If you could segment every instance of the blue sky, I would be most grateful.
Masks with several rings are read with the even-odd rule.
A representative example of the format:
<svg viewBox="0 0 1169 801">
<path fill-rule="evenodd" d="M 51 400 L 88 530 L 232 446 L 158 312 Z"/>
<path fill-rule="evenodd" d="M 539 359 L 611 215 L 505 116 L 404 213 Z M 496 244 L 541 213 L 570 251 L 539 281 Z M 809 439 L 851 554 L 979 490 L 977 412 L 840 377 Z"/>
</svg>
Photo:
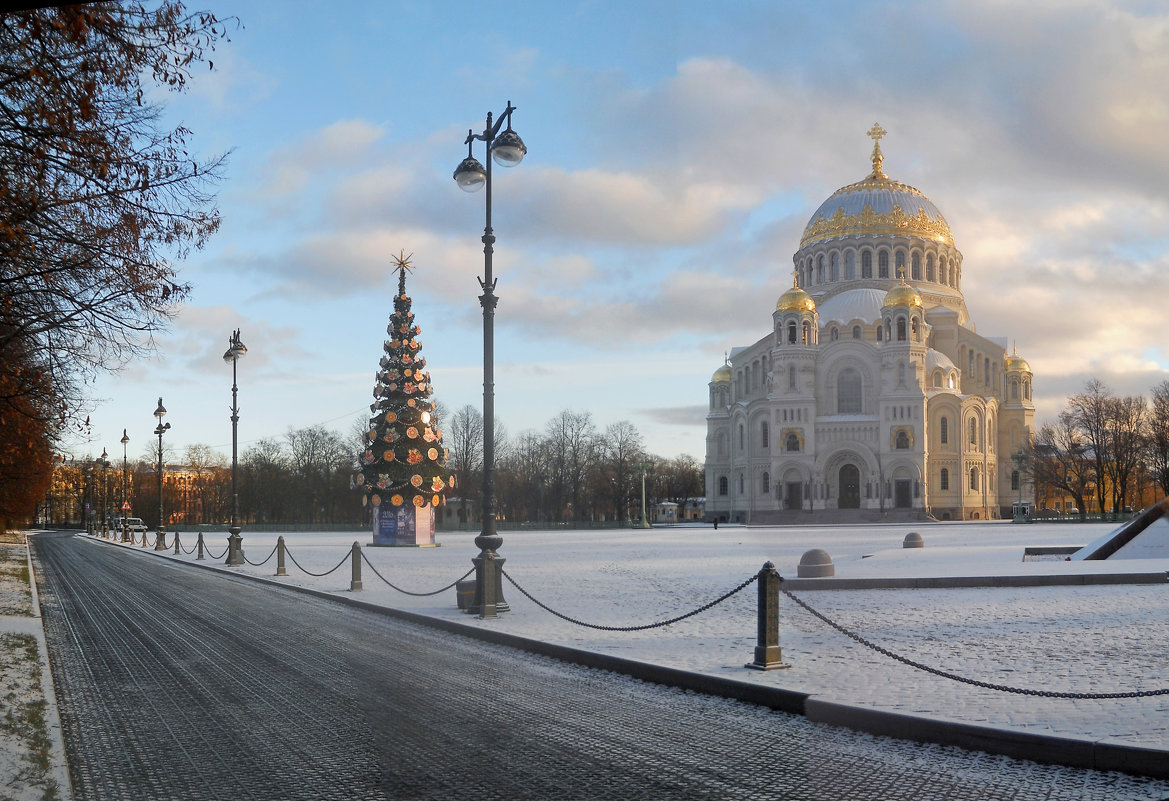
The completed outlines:
<svg viewBox="0 0 1169 801">
<path fill-rule="evenodd" d="M 168 100 L 168 116 L 192 129 L 194 146 L 204 154 L 232 150 L 218 198 L 224 225 L 208 246 L 180 266 L 196 289 L 169 332 L 157 337 L 158 355 L 93 386 L 92 438 L 66 446 L 78 456 L 116 447 L 126 427 L 132 458 L 151 448 L 154 404 L 163 395 L 176 459 L 193 442 L 230 454 L 230 368 L 221 361 L 231 329 L 239 327 L 250 352 L 240 363 L 240 445 L 319 423 L 346 433 L 367 412 L 396 284 L 391 257 L 404 250 L 418 267 L 408 284 L 437 400 L 452 409 L 482 402 L 481 308 L 483 197 L 460 192 L 450 175 L 465 153 L 464 137 L 510 101 L 530 155 L 516 169 L 495 171 L 496 411 L 511 434 L 538 428 L 562 409 L 588 410 L 600 426 L 627 418 L 639 428 L 651 453 L 704 457 L 706 384 L 725 351 L 766 334 L 775 300 L 788 286 L 800 232 L 824 197 L 867 174 L 874 120 L 890 132 L 882 142 L 886 173 L 925 192 L 946 217 L 964 256 L 964 296 L 980 334 L 1011 339 L 1035 370 L 1038 417 L 1049 418 L 1092 376 L 1125 394 L 1144 393 L 1169 376 L 1169 346 L 1164 333 L 1169 237 L 1169 12 L 1154 2 L 659 2 L 514 2 L 505 6 L 451 2 L 222 2 L 205 7 L 243 22 L 184 96 Z"/>
</svg>

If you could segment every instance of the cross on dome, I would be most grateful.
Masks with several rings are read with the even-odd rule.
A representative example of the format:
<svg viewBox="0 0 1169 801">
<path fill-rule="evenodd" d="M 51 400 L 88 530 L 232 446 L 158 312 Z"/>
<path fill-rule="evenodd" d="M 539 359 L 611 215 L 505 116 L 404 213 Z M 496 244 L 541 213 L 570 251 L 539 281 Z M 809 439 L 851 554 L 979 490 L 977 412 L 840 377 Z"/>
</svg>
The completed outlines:
<svg viewBox="0 0 1169 801">
<path fill-rule="evenodd" d="M 871 160 L 873 165 L 873 176 L 878 177 L 886 177 L 882 171 L 883 159 L 883 155 L 880 149 L 879 140 L 888 133 L 876 122 L 866 134 L 874 140 L 874 148 L 871 156 Z"/>
</svg>

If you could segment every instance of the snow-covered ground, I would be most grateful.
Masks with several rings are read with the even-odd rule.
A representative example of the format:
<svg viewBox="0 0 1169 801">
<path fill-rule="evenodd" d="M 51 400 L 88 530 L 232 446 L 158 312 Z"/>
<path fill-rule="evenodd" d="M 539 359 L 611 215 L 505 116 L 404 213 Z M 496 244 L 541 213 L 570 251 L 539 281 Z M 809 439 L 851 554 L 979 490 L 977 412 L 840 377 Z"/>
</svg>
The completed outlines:
<svg viewBox="0 0 1169 801">
<path fill-rule="evenodd" d="M 524 589 L 552 609 L 585 622 L 610 626 L 633 626 L 676 617 L 727 593 L 772 560 L 784 577 L 795 577 L 801 554 L 814 547 L 831 554 L 839 577 L 983 575 L 1169 571 L 1169 554 L 1154 550 L 1152 558 L 1098 562 L 1022 561 L 1026 546 L 1083 546 L 1116 527 L 1112 524 L 1016 524 L 988 522 L 850 527 L 683 527 L 609 531 L 571 530 L 503 532 L 504 570 Z M 566 622 L 535 605 L 505 580 L 504 591 L 511 610 L 497 619 L 482 621 L 457 610 L 455 589 L 421 598 L 393 590 L 364 566 L 361 600 L 555 643 L 688 670 L 808 692 L 829 700 L 930 717 L 1045 733 L 1100 739 L 1169 750 L 1169 696 L 1111 700 L 1048 699 L 977 688 L 907 667 L 842 636 L 781 595 L 781 645 L 789 670 L 758 672 L 742 667 L 754 657 L 756 592 L 753 585 L 710 610 L 667 627 L 638 632 L 606 632 Z M 797 595 L 820 611 L 869 640 L 920 663 L 979 680 L 1021 688 L 1080 693 L 1140 691 L 1169 687 L 1169 584 L 957 589 L 803 591 Z M 343 564 L 327 577 L 311 578 L 289 559 L 287 583 L 348 595 L 351 570 L 346 551 L 356 542 L 385 578 L 405 591 L 428 592 L 453 583 L 472 568 L 474 533 L 438 533 L 438 548 L 373 548 L 368 533 L 285 533 L 289 554 L 306 570 L 318 573 Z M 246 557 L 256 563 L 270 556 L 279 534 L 243 531 Z M 229 569 L 272 578 L 276 557 L 261 565 Z M 910 530 L 922 534 L 924 549 L 903 549 L 901 541 Z M 225 549 L 225 537 L 215 534 L 206 540 L 216 555 Z M 181 537 L 185 549 L 195 545 L 195 534 Z M 194 561 L 194 554 L 168 558 Z"/>
</svg>

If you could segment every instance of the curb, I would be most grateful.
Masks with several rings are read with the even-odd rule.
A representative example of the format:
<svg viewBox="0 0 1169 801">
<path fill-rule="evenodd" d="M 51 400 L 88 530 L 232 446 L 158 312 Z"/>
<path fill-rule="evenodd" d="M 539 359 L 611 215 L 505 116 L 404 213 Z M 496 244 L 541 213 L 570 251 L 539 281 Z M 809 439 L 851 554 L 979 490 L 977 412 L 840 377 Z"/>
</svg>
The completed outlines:
<svg viewBox="0 0 1169 801">
<path fill-rule="evenodd" d="M 953 746 L 1030 761 L 1103 771 L 1117 771 L 1158 779 L 1169 779 L 1169 750 L 1137 746 L 1114 740 L 1083 738 L 1029 732 L 893 712 L 835 701 L 827 697 L 687 671 L 535 640 L 525 637 L 384 606 L 335 593 L 282 583 L 271 578 L 229 570 L 214 563 L 204 564 L 173 559 L 171 552 L 140 551 L 129 547 L 130 552 L 168 556 L 167 561 L 187 567 L 195 567 L 326 600 L 432 628 L 600 670 L 606 670 L 640 680 L 749 703 L 802 716 L 815 723 L 839 726 L 872 734 L 925 743 Z M 1160 577 L 1158 584 L 1166 582 L 1166 573 L 1154 574 Z M 86 538 L 109 545 L 116 545 L 99 539 Z"/>
</svg>

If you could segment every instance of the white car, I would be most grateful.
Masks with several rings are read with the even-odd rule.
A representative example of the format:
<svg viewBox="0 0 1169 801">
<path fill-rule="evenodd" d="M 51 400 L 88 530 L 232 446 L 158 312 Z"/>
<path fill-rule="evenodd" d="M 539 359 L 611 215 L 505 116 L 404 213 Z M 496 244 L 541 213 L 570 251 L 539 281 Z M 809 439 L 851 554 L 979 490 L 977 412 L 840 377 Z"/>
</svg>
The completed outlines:
<svg viewBox="0 0 1169 801">
<path fill-rule="evenodd" d="M 126 531 L 132 534 L 141 533 L 145 533 L 147 529 L 142 519 L 135 517 L 132 517 L 123 519 L 119 518 L 117 522 L 117 529 L 120 533 L 123 528 L 123 522 Z"/>
</svg>

